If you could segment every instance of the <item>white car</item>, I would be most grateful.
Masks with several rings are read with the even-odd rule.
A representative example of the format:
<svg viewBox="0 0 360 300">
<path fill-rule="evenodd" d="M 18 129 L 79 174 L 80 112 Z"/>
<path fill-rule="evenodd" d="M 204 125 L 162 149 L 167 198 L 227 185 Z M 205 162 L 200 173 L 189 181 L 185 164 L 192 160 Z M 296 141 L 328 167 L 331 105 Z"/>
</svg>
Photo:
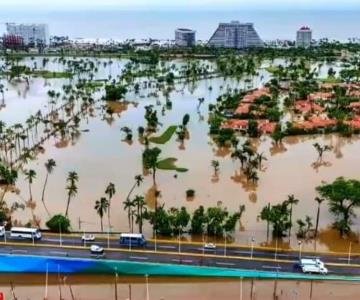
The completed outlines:
<svg viewBox="0 0 360 300">
<path fill-rule="evenodd" d="M 216 249 L 216 245 L 213 243 L 207 243 L 204 245 L 204 249 L 211 250 L 215 250 Z"/>
<path fill-rule="evenodd" d="M 82 237 L 82 241 L 88 242 L 89 241 L 95 241 L 95 236 L 91 234 L 84 234 Z"/>
<path fill-rule="evenodd" d="M 91 245 L 90 250 L 91 253 L 94 254 L 103 254 L 104 252 L 104 248 L 101 247 L 97 245 Z"/>
</svg>

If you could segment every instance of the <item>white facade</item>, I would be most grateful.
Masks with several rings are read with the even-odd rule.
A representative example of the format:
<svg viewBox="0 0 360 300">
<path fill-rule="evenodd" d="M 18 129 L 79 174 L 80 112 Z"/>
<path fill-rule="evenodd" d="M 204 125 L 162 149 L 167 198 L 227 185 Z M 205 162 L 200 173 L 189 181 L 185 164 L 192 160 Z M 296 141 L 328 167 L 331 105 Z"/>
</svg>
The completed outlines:
<svg viewBox="0 0 360 300">
<path fill-rule="evenodd" d="M 237 21 L 233 21 L 229 23 L 220 23 L 217 29 L 210 39 L 209 41 L 209 45 L 214 47 L 233 48 L 239 49 L 244 48 L 261 47 L 264 45 L 258 34 L 254 28 L 253 23 L 241 23 Z"/>
<path fill-rule="evenodd" d="M 15 35 L 22 37 L 25 45 L 32 43 L 36 45 L 40 45 L 41 44 L 45 45 L 49 45 L 49 39 L 48 26 L 45 24 L 23 24 L 7 23 L 6 25 L 8 34 Z"/>
<path fill-rule="evenodd" d="M 312 36 L 312 30 L 308 27 L 304 27 L 306 26 L 302 27 L 297 31 L 296 42 L 296 46 L 299 47 L 307 48 L 311 46 Z"/>
<path fill-rule="evenodd" d="M 194 30 L 183 28 L 179 28 L 175 30 L 175 43 L 177 46 L 184 47 L 191 47 L 195 46 L 196 40 L 196 33 Z"/>
</svg>

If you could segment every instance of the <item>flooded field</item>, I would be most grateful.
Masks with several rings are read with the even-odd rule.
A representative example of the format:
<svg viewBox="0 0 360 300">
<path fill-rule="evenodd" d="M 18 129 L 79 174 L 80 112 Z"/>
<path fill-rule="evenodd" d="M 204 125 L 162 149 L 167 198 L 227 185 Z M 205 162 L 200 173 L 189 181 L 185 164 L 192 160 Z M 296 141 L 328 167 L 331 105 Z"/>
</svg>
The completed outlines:
<svg viewBox="0 0 360 300">
<path fill-rule="evenodd" d="M 248 88 L 262 86 L 271 76 L 262 67 L 258 75 L 246 81 L 241 81 L 219 78 L 208 79 L 188 84 L 178 84 L 169 95 L 172 105 L 171 110 L 161 110 L 167 98 L 163 95 L 147 97 L 152 89 L 142 89 L 138 95 L 131 91 L 126 95 L 127 104 L 111 104 L 114 111 L 112 118 L 105 114 L 102 101 L 96 102 L 95 111 L 80 120 L 80 134 L 67 141 L 52 137 L 43 144 L 44 151 L 26 165 L 25 169 L 34 169 L 37 175 L 32 186 L 33 199 L 37 206 L 17 211 L 13 218 L 23 224 L 35 216 L 43 228 L 49 216 L 40 200 L 46 173 L 44 163 L 49 159 L 56 160 L 56 166 L 48 181 L 46 193 L 46 204 L 51 214 L 65 213 L 67 194 L 65 188 L 68 171 L 75 171 L 79 174 L 78 193 L 71 202 L 69 213 L 73 230 L 84 231 L 100 231 L 100 219 L 94 208 L 95 201 L 101 198 L 109 181 L 116 185 L 116 193 L 112 201 L 111 210 L 113 231 L 128 231 L 127 213 L 124 209 L 123 202 L 134 183 L 134 176 L 143 173 L 141 157 L 144 148 L 143 141 L 138 139 L 137 128 L 145 125 L 144 114 L 146 105 L 154 105 L 157 110 L 161 126 L 159 134 L 171 125 L 179 125 L 184 115 L 189 113 L 188 135 L 183 144 L 174 137 L 162 147 L 161 158 L 173 157 L 178 159 L 177 164 L 188 169 L 184 174 L 158 170 L 156 189 L 162 193 L 159 202 L 168 208 L 185 206 L 191 212 L 201 204 L 205 207 L 221 205 L 232 212 L 238 211 L 240 205 L 245 204 L 246 210 L 241 219 L 241 224 L 235 234 L 235 242 L 248 245 L 253 236 L 257 244 L 266 244 L 266 223 L 258 219 L 261 209 L 269 203 L 279 203 L 292 193 L 301 201 L 294 208 L 293 219 L 304 218 L 307 214 L 315 220 L 317 204 L 313 199 L 317 196 L 315 188 L 325 182 L 330 182 L 340 176 L 359 179 L 360 149 L 359 137 L 346 138 L 334 135 L 287 137 L 281 146 L 274 146 L 268 136 L 252 141 L 259 153 L 263 153 L 267 159 L 263 164 L 257 186 L 249 186 L 239 174 L 240 163 L 231 159 L 229 149 L 218 147 L 209 135 L 208 105 L 216 102 L 216 98 L 230 88 Z M 8 83 L 4 79 L 5 91 L 4 101 L 0 111 L 0 119 L 8 125 L 25 122 L 28 117 L 40 110 L 46 114 L 50 109 L 48 90 L 62 91 L 62 85 L 75 83 L 77 79 L 37 79 L 30 79 L 29 87 L 24 83 Z M 341 240 L 329 227 L 333 220 L 325 203 L 321 206 L 320 223 L 321 232 L 316 246 L 316 250 L 347 251 L 349 242 Z M 100 79 L 117 76 L 127 62 L 118 60 L 104 65 L 107 60 L 102 60 L 95 78 Z M 18 191 L 7 195 L 5 200 L 10 203 L 17 201 L 23 202 L 29 199 L 28 183 L 21 173 L 16 184 Z M 154 190 L 151 175 L 147 175 L 141 186 L 135 189 L 134 194 L 145 195 L 150 208 L 155 204 L 151 196 Z M 326 153 L 322 164 L 316 164 L 317 154 L 313 146 L 314 142 L 325 143 L 333 146 L 332 152 Z M 125 134 L 120 129 L 125 126 L 133 130 L 134 136 L 132 144 L 124 141 Z M 51 61 L 46 68 L 52 71 L 64 71 L 63 66 Z M 219 174 L 215 177 L 211 163 L 215 158 L 220 164 Z M 290 240 L 284 239 L 284 246 L 297 246 L 297 240 L 295 236 Z M 195 197 L 189 202 L 185 193 L 189 188 L 196 191 Z M 152 231 L 149 224 L 145 222 L 145 236 L 152 237 Z M 356 234 L 360 230 L 360 223 L 357 219 L 352 227 Z M 164 299 L 183 299 L 184 295 L 175 296 L 170 294 Z M 314 249 L 315 245 L 311 242 L 304 244 L 307 249 Z M 360 252 L 360 245 L 354 244 L 352 250 Z M 198 99 L 203 97 L 206 101 L 199 107 Z M 320 74 L 326 74 L 328 67 L 324 66 Z M 35 62 L 29 59 L 25 62 L 30 66 Z M 41 65 L 41 58 L 36 58 L 37 65 Z M 235 299 L 235 295 L 229 295 L 229 299 Z M 203 299 L 212 299 L 209 294 Z M 239 283 L 226 283 L 231 286 Z M 60 98 L 56 106 L 61 104 Z"/>
<path fill-rule="evenodd" d="M 85 276 L 64 277 L 52 276 L 49 280 L 49 285 L 47 291 L 48 299 L 59 299 L 60 294 L 63 299 L 86 299 L 91 300 L 116 299 L 123 300 L 127 299 L 138 300 L 212 300 L 221 299 L 228 300 L 241 299 L 274 300 L 274 290 L 279 300 L 301 299 L 318 300 L 331 300 L 340 299 L 349 300 L 356 299 L 360 291 L 359 285 L 355 283 L 321 282 L 279 281 L 276 286 L 275 281 L 245 280 L 211 280 L 167 278 L 148 278 L 148 289 L 145 278 L 131 278 L 118 277 L 115 284 L 115 277 L 95 276 L 97 277 Z M 32 275 L 14 276 L 0 276 L 0 291 L 5 293 L 6 299 L 11 299 L 11 281 L 13 284 L 13 290 L 17 299 L 43 299 L 46 294 L 45 276 Z"/>
</svg>

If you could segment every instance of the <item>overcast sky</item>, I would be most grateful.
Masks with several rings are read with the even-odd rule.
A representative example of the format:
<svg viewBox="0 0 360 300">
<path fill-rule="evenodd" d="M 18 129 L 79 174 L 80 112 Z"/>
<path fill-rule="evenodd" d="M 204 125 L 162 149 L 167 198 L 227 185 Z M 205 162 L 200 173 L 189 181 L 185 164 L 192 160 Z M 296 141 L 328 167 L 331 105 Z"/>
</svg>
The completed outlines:
<svg viewBox="0 0 360 300">
<path fill-rule="evenodd" d="M 194 8 L 231 8 L 246 8 L 267 9 L 271 8 L 278 9 L 301 8 L 338 9 L 343 9 L 360 8 L 360 0 L 172 0 L 168 1 L 160 0 L 0 0 L 0 8 L 10 7 L 13 8 L 23 7 L 44 8 L 42 9 L 65 8 L 69 9 L 76 8 L 81 8 L 115 6 L 121 8 L 154 8 L 154 9 L 171 7 Z"/>
</svg>

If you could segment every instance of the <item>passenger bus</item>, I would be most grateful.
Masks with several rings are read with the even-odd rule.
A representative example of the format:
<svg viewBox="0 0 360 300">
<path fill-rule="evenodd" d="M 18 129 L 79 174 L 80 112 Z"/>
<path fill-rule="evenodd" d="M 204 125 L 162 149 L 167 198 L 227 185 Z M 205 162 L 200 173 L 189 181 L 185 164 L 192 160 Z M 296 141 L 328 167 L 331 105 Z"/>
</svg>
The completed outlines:
<svg viewBox="0 0 360 300">
<path fill-rule="evenodd" d="M 121 246 L 136 247 L 146 247 L 147 242 L 143 234 L 127 233 L 122 233 L 124 234 L 120 234 L 120 244 Z"/>
<path fill-rule="evenodd" d="M 42 236 L 40 231 L 36 228 L 15 227 L 14 227 L 11 228 L 10 237 L 13 238 L 31 239 L 37 240 L 41 239 Z"/>
</svg>

